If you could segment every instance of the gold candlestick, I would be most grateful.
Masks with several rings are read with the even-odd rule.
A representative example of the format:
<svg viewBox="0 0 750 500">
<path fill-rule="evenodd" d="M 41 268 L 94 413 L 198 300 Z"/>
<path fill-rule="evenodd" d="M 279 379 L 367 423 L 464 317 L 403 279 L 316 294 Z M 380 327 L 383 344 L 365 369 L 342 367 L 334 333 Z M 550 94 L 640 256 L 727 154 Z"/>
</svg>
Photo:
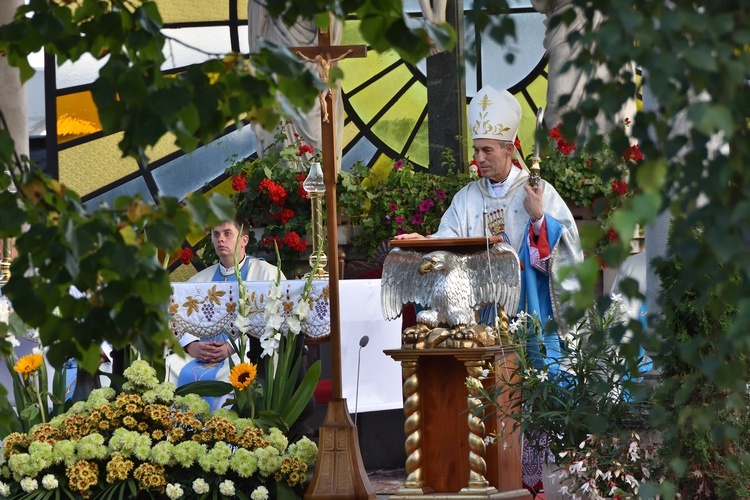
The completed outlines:
<svg viewBox="0 0 750 500">
<path fill-rule="evenodd" d="M 12 260 L 11 252 L 12 250 L 12 242 L 11 238 L 4 238 L 2 241 L 3 248 L 2 253 L 2 259 L 0 262 L 0 285 L 4 285 L 9 281 L 10 277 L 10 267 Z"/>
<path fill-rule="evenodd" d="M 308 175 L 303 183 L 303 187 L 310 197 L 311 203 L 312 249 L 312 252 L 309 258 L 309 263 L 312 271 L 321 279 L 328 279 L 328 273 L 325 269 L 327 262 L 327 257 L 323 251 L 325 240 L 325 236 L 322 217 L 323 216 L 322 205 L 322 201 L 326 190 L 323 177 L 323 173 L 319 162 L 312 162 Z"/>
</svg>

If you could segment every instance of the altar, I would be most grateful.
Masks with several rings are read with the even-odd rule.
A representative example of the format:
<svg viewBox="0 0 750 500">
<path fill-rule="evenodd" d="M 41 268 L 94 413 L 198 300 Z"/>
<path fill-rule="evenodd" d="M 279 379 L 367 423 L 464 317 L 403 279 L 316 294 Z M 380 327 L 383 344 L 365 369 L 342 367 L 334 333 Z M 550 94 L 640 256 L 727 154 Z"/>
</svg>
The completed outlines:
<svg viewBox="0 0 750 500">
<path fill-rule="evenodd" d="M 342 381 L 342 396 L 347 399 L 350 414 L 402 408 L 401 387 L 401 370 L 399 364 L 384 354 L 383 350 L 398 348 L 401 342 L 401 321 L 387 321 L 383 319 L 380 304 L 380 280 L 340 280 L 340 306 Z M 238 288 L 236 283 L 227 282 L 174 283 L 170 309 L 172 316 L 170 326 L 177 337 L 187 334 L 205 338 L 213 337 L 224 331 L 237 335 L 234 325 L 238 306 Z M 316 342 L 325 341 L 330 333 L 330 322 L 328 302 L 328 280 L 314 280 L 309 294 L 312 304 L 310 314 L 302 323 L 302 333 L 309 339 Z M 246 290 L 252 304 L 249 311 L 249 334 L 259 338 L 265 327 L 263 312 L 272 282 L 246 282 Z M 289 303 L 295 303 L 305 284 L 301 279 L 280 281 L 280 289 Z M 324 361 L 322 378 L 326 378 L 329 368 Z M 360 344 L 365 336 L 369 339 L 366 346 L 361 348 Z M 359 392 L 357 392 L 357 376 L 359 362 Z"/>
</svg>

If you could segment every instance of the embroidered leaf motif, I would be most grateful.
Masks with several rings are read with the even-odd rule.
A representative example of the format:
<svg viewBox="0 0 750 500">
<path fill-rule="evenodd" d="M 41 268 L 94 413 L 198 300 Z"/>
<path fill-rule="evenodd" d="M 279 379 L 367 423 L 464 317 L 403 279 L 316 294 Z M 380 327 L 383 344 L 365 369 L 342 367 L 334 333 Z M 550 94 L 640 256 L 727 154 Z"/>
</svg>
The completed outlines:
<svg viewBox="0 0 750 500">
<path fill-rule="evenodd" d="M 222 297 L 227 293 L 224 291 L 217 291 L 217 285 L 213 285 L 207 292 L 207 298 L 209 302 L 220 306 L 221 300 L 220 302 L 220 297 Z"/>
<path fill-rule="evenodd" d="M 200 303 L 197 299 L 192 296 L 188 296 L 186 302 L 182 304 L 182 307 L 187 308 L 187 315 L 189 318 L 193 312 L 197 313 L 199 309 Z"/>
</svg>

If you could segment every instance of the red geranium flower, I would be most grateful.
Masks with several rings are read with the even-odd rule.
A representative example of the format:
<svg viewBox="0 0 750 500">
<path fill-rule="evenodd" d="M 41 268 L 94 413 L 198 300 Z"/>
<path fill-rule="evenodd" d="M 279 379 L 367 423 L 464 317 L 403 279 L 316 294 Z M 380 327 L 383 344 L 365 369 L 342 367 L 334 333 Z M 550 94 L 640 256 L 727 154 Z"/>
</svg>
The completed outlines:
<svg viewBox="0 0 750 500">
<path fill-rule="evenodd" d="M 612 188 L 615 193 L 620 196 L 627 194 L 628 190 L 628 184 L 623 181 L 615 178 L 612 182 Z"/>
<path fill-rule="evenodd" d="M 233 190 L 240 192 L 245 190 L 247 185 L 247 178 L 245 174 L 236 175 L 232 178 L 231 185 Z"/>
<path fill-rule="evenodd" d="M 307 243 L 300 238 L 299 234 L 294 231 L 292 231 L 284 235 L 283 240 L 284 245 L 294 250 L 299 251 L 305 251 L 307 248 Z"/>
<path fill-rule="evenodd" d="M 622 154 L 623 160 L 628 161 L 632 160 L 637 162 L 643 159 L 643 155 L 637 144 L 634 144 L 626 149 Z"/>
<path fill-rule="evenodd" d="M 270 237 L 266 237 L 262 238 L 262 242 L 265 247 L 268 248 L 273 248 L 274 246 L 274 241 L 280 250 L 283 246 L 282 241 L 280 237 L 278 236 L 272 236 Z"/>
<path fill-rule="evenodd" d="M 617 232 L 613 229 L 610 229 L 607 234 L 607 236 L 610 242 L 614 242 L 619 240 L 619 236 Z"/>
<path fill-rule="evenodd" d="M 288 208 L 283 208 L 279 213 L 273 214 L 274 219 L 284 224 L 288 223 L 295 215 L 294 211 Z"/>
<path fill-rule="evenodd" d="M 549 136 L 556 141 L 557 145 L 557 149 L 565 156 L 569 156 L 576 148 L 576 141 L 569 142 L 563 137 L 561 131 L 562 123 L 560 123 L 549 132 Z"/>
<path fill-rule="evenodd" d="M 310 145 L 302 144 L 298 147 L 298 151 L 297 156 L 301 156 L 306 153 L 313 154 L 314 152 L 314 148 Z"/>
<path fill-rule="evenodd" d="M 284 206 L 288 194 L 281 184 L 275 182 L 265 177 L 260 183 L 258 187 L 259 192 L 268 194 L 269 199 L 278 206 Z"/>
<path fill-rule="evenodd" d="M 194 253 L 192 249 L 189 247 L 184 247 L 182 249 L 180 258 L 183 265 L 189 265 L 194 257 Z"/>
</svg>

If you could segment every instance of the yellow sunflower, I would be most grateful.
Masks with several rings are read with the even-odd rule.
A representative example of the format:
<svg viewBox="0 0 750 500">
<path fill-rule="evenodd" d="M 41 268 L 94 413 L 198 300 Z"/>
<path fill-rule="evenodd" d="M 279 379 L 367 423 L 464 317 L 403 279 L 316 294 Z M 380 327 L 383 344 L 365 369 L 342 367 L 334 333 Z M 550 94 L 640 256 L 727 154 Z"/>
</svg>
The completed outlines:
<svg viewBox="0 0 750 500">
<path fill-rule="evenodd" d="M 41 353 L 35 353 L 24 356 L 18 360 L 14 367 L 14 371 L 15 371 L 23 375 L 25 380 L 29 374 L 39 369 L 43 361 L 43 357 Z"/>
<path fill-rule="evenodd" d="M 255 364 L 242 362 L 231 369 L 229 380 L 232 385 L 233 386 L 238 389 L 243 389 L 251 385 L 255 379 L 257 371 L 257 368 Z"/>
</svg>

